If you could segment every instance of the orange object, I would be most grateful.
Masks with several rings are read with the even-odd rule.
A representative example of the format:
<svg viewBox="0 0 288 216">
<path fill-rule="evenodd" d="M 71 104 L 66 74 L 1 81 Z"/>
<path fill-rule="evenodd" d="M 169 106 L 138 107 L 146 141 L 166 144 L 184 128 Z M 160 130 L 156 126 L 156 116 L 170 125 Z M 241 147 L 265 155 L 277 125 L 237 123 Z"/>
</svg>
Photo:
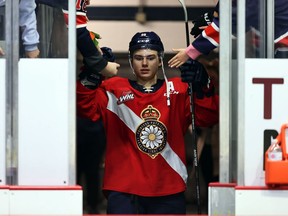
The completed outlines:
<svg viewBox="0 0 288 216">
<path fill-rule="evenodd" d="M 101 39 L 101 36 L 97 33 L 90 31 L 89 34 L 90 34 L 90 38 L 91 38 L 95 46 L 97 47 L 99 43 L 97 39 Z"/>
<path fill-rule="evenodd" d="M 265 153 L 265 182 L 267 186 L 271 186 L 273 187 L 283 185 L 288 185 L 288 145 L 288 124 L 282 124 L 280 132 L 275 141 L 268 149 Z M 276 152 L 275 150 L 278 146 L 278 151 L 279 149 L 278 144 L 281 148 L 282 152 Z"/>
<path fill-rule="evenodd" d="M 280 135 L 280 140 L 283 154 L 283 158 L 284 160 L 288 160 L 288 145 L 287 147 L 288 143 L 287 144 L 288 140 L 288 124 L 283 124 L 281 128 Z"/>
</svg>

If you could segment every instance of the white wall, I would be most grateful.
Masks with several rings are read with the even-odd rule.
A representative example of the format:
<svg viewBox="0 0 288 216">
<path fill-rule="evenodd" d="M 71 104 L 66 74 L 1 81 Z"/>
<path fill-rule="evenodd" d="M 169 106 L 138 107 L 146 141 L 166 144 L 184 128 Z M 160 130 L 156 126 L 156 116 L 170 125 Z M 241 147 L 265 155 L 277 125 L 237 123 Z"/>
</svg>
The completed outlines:
<svg viewBox="0 0 288 216">
<path fill-rule="evenodd" d="M 144 26 L 136 22 L 128 21 L 90 21 L 88 24 L 88 29 L 100 33 L 102 39 L 99 40 L 101 46 L 107 46 L 112 48 L 114 52 L 128 52 L 128 44 L 132 37 L 136 32 L 143 31 L 154 31 L 160 36 L 165 48 L 165 53 L 172 53 L 172 48 L 182 48 L 186 47 L 185 25 L 184 22 L 164 22 L 158 21 L 152 22 L 148 22 Z M 190 37 L 190 41 L 192 42 L 193 37 Z"/>
</svg>

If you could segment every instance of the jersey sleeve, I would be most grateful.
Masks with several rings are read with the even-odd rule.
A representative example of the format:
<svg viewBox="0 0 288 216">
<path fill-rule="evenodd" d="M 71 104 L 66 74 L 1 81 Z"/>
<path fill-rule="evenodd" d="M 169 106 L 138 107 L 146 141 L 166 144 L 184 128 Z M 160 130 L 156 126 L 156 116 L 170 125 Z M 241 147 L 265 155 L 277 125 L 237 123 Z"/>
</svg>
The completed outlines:
<svg viewBox="0 0 288 216">
<path fill-rule="evenodd" d="M 207 55 L 214 49 L 219 46 L 219 19 L 218 17 L 214 17 L 213 22 L 204 30 L 202 32 L 192 43 L 186 50 L 186 52 L 189 56 L 190 57 L 194 59 L 200 55 L 200 54 L 204 54 Z M 194 55 L 192 54 L 196 52 L 198 52 L 198 55 Z"/>
<path fill-rule="evenodd" d="M 213 20 L 211 24 L 207 26 L 207 28 L 203 30 L 199 36 L 186 48 L 186 53 L 190 58 L 195 59 L 199 56 L 203 54 L 207 55 L 214 49 L 219 46 L 219 5 L 219 1 L 218 1 L 214 9 L 214 10 L 218 15 L 218 16 L 214 16 Z"/>
<path fill-rule="evenodd" d="M 77 107 L 77 116 L 85 118 L 88 118 L 94 121 L 100 120 L 101 116 L 101 111 L 102 111 L 101 107 L 105 107 L 108 101 L 106 94 L 104 89 L 100 87 L 94 90 L 89 89 L 83 86 L 80 82 L 81 81 L 77 81 L 76 89 L 77 101 L 76 103 Z"/>
<path fill-rule="evenodd" d="M 193 98 L 194 116 L 194 120 L 195 126 L 200 127 L 210 127 L 218 123 L 219 121 L 219 95 L 215 94 L 209 97 L 205 96 L 204 97 L 200 99 L 196 97 L 196 93 L 193 93 Z M 183 121 L 186 129 L 191 124 L 192 118 L 191 107 L 190 103 L 191 99 L 188 93 L 188 85 L 186 82 L 185 85 L 187 84 L 185 108 L 184 113 L 185 111 L 185 120 Z"/>
<path fill-rule="evenodd" d="M 214 125 L 218 123 L 219 121 L 219 96 L 215 94 L 216 95 L 214 95 L 210 97 L 204 97 L 203 99 L 199 99 L 195 97 L 194 101 L 195 105 L 195 125 L 201 127 L 209 127 Z"/>
<path fill-rule="evenodd" d="M 103 58 L 101 54 L 95 46 L 90 36 L 89 30 L 87 29 L 87 25 L 88 19 L 86 15 L 87 13 L 87 0 L 76 0 L 76 19 L 77 47 L 82 55 L 84 59 L 83 63 L 89 70 L 91 72 L 97 73 L 101 71 L 107 66 L 108 62 Z M 68 25 L 68 14 L 69 16 L 68 9 L 68 4 L 64 5 L 62 10 L 63 12 L 66 25 Z"/>
</svg>

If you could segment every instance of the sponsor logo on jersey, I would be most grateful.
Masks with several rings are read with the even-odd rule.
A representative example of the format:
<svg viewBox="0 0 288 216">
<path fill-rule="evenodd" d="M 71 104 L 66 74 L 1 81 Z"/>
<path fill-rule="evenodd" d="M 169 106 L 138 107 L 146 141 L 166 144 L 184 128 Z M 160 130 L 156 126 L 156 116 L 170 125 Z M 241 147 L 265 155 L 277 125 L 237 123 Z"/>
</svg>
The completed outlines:
<svg viewBox="0 0 288 216">
<path fill-rule="evenodd" d="M 117 102 L 118 105 L 130 100 L 133 100 L 134 98 L 134 94 L 130 91 L 128 92 L 123 92 L 121 96 L 119 98 Z"/>
<path fill-rule="evenodd" d="M 141 113 L 141 117 L 144 121 L 137 127 L 135 135 L 137 145 L 139 149 L 139 150 L 148 155 L 153 159 L 160 153 L 162 152 L 166 145 L 167 139 L 167 129 L 165 125 L 161 122 L 160 123 L 159 119 L 161 115 L 159 111 L 151 105 L 148 105 L 148 107 L 144 109 Z"/>
<path fill-rule="evenodd" d="M 179 91 L 176 91 L 174 87 L 173 81 L 169 81 L 168 83 L 168 87 L 170 95 L 173 94 L 179 94 Z M 167 95 L 166 91 L 164 94 L 165 98 Z"/>
</svg>

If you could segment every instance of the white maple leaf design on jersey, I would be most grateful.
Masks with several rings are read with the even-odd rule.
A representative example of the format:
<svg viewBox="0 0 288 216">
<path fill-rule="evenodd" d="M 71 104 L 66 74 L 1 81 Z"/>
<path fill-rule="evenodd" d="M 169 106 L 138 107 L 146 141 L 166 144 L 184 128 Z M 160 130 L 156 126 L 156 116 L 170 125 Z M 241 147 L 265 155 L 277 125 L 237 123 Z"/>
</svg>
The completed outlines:
<svg viewBox="0 0 288 216">
<path fill-rule="evenodd" d="M 163 134 L 162 130 L 158 127 L 157 126 L 153 127 L 151 124 L 150 127 L 146 127 L 141 133 L 141 137 L 140 137 L 142 141 L 143 145 L 145 145 L 147 149 L 148 148 L 153 149 L 159 147 L 159 145 L 161 145 L 163 141 Z"/>
</svg>

